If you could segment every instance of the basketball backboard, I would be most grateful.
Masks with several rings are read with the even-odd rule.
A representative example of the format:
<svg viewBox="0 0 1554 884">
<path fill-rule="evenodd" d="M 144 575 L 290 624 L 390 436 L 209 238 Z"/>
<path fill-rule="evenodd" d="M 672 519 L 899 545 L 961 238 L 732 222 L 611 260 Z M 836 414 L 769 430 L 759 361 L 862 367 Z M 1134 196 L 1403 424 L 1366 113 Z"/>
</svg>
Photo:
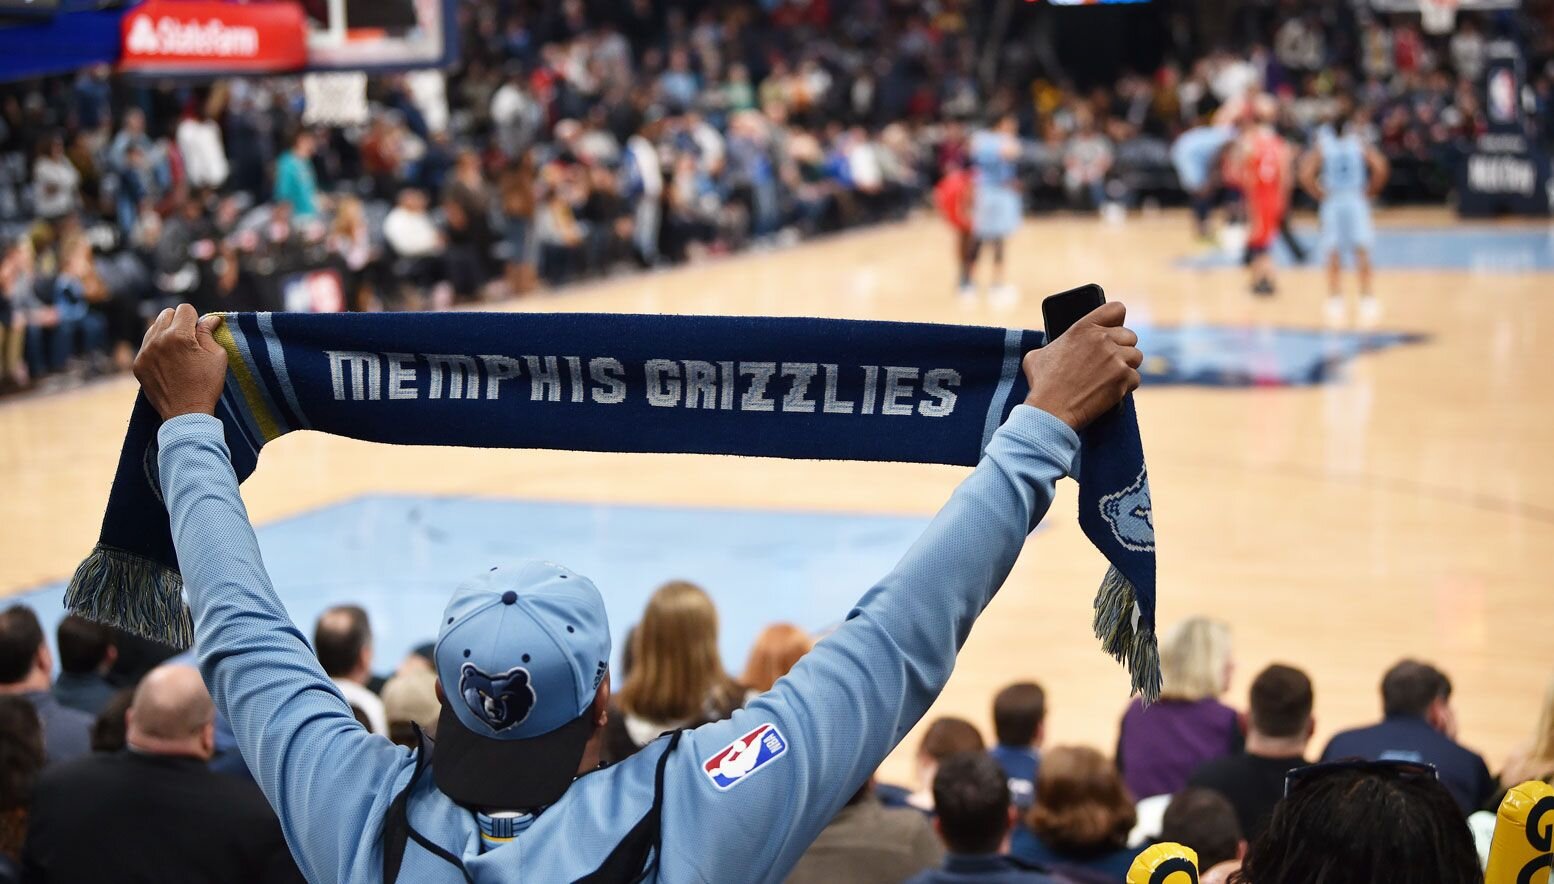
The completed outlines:
<svg viewBox="0 0 1554 884">
<path fill-rule="evenodd" d="M 308 69 L 316 71 L 340 71 L 344 70 L 389 71 L 443 66 L 451 63 L 456 54 L 455 0 L 306 0 L 302 4 L 308 16 Z"/>
</svg>

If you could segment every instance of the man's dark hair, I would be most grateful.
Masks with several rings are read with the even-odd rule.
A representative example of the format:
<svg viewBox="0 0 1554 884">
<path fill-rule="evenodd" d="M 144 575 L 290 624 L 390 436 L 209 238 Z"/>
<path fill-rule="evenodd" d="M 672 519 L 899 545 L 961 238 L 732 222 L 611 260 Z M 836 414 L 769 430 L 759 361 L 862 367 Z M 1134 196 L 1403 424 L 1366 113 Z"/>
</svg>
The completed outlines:
<svg viewBox="0 0 1554 884">
<path fill-rule="evenodd" d="M 1418 661 L 1405 659 L 1388 670 L 1383 679 L 1381 688 L 1385 715 L 1389 717 L 1398 716 L 1423 717 L 1436 699 L 1449 699 L 1452 689 L 1451 682 L 1445 674 L 1431 665 Z"/>
<path fill-rule="evenodd" d="M 1429 881 L 1435 884 L 1481 884 L 1484 880 L 1471 834 L 1455 799 L 1436 779 L 1402 771 L 1350 769 L 1317 776 L 1302 785 L 1276 806 L 1267 829 L 1250 847 L 1241 869 L 1230 878 L 1236 884 L 1371 884 L 1378 881 Z"/>
<path fill-rule="evenodd" d="M 1006 775 L 998 762 L 984 752 L 961 752 L 941 761 L 933 780 L 932 789 L 940 833 L 949 851 L 958 854 L 986 854 L 998 852 L 1009 827 L 1010 794 Z"/>
<path fill-rule="evenodd" d="M 1238 858 L 1243 834 L 1233 805 L 1220 793 L 1209 789 L 1189 788 L 1177 793 L 1172 799 L 1163 816 L 1160 840 L 1185 845 L 1198 853 L 1198 867 L 1205 871 L 1215 865 Z"/>
<path fill-rule="evenodd" d="M 29 807 L 33 785 L 45 762 L 45 749 L 40 721 L 35 708 L 24 696 L 0 695 L 0 762 L 0 812 Z"/>
<path fill-rule="evenodd" d="M 30 608 L 17 603 L 0 612 L 0 684 L 10 684 L 22 681 L 32 670 L 35 657 L 44 640 L 44 634 L 36 616 Z"/>
<path fill-rule="evenodd" d="M 1033 682 L 1021 682 L 1006 686 L 994 698 L 993 714 L 996 737 L 1000 745 L 1025 747 L 1032 743 L 1045 718 L 1045 694 L 1041 686 Z"/>
<path fill-rule="evenodd" d="M 80 616 L 72 614 L 60 621 L 56 633 L 62 672 L 73 674 L 88 674 L 93 672 L 103 663 L 113 642 L 113 634 L 110 628 Z"/>
<path fill-rule="evenodd" d="M 1309 677 L 1301 670 L 1282 664 L 1273 664 L 1264 669 L 1255 679 L 1250 690 L 1250 715 L 1252 728 L 1264 736 L 1277 738 L 1304 737 L 1310 721 L 1313 707 L 1313 689 Z"/>
<path fill-rule="evenodd" d="M 963 719 L 951 716 L 944 716 L 933 720 L 920 743 L 920 753 L 937 762 L 961 752 L 983 752 L 986 747 L 980 732 L 969 722 Z"/>
<path fill-rule="evenodd" d="M 317 656 L 326 674 L 332 677 L 344 677 L 358 666 L 363 650 L 373 641 L 366 611 L 357 605 L 344 605 L 328 609 L 320 616 L 315 628 L 314 645 Z"/>
<path fill-rule="evenodd" d="M 127 744 L 127 712 L 133 701 L 135 688 L 125 688 L 116 692 L 100 711 L 92 726 L 90 743 L 93 752 L 111 753 L 124 749 Z"/>
</svg>

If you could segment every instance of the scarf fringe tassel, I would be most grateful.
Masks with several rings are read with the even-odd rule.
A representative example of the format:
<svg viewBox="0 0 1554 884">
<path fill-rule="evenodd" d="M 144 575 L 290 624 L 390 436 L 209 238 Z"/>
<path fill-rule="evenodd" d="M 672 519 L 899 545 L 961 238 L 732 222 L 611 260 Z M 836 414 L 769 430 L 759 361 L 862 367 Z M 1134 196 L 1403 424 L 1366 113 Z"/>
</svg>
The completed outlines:
<svg viewBox="0 0 1554 884">
<path fill-rule="evenodd" d="M 1141 696 L 1146 705 L 1159 699 L 1161 688 L 1160 660 L 1157 639 L 1153 627 L 1140 624 L 1136 615 L 1137 593 L 1135 587 L 1114 567 L 1110 567 L 1094 602 L 1095 611 L 1093 627 L 1106 652 L 1123 664 L 1131 675 L 1133 692 Z"/>
<path fill-rule="evenodd" d="M 123 629 L 138 636 L 182 650 L 193 644 L 192 616 L 182 597 L 183 582 L 180 574 L 153 560 L 99 543 L 80 565 L 71 580 L 64 601 L 67 610 L 92 620 Z"/>
</svg>

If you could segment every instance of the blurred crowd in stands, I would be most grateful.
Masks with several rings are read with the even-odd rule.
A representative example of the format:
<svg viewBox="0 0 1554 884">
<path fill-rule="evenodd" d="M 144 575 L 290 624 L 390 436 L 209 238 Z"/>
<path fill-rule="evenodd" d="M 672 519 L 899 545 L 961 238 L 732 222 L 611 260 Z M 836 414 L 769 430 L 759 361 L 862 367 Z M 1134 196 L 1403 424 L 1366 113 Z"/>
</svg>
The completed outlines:
<svg viewBox="0 0 1554 884">
<path fill-rule="evenodd" d="M 1417 15 L 1382 16 L 1344 0 L 1235 4 L 1234 24 L 1214 44 L 1190 18 L 1172 19 L 1165 62 L 1092 87 L 1077 85 L 1050 54 L 1024 52 L 1024 35 L 991 33 L 971 0 L 722 0 L 715 2 L 510 0 L 460 4 L 461 52 L 454 70 L 373 77 L 368 123 L 302 128 L 303 92 L 299 78 L 237 78 L 199 82 L 134 81 L 101 67 L 38 81 L 0 85 L 0 327 L 0 384 L 17 389 L 124 368 L 149 315 L 179 299 L 207 309 L 427 309 L 776 243 L 907 214 L 946 169 L 964 161 L 967 134 L 1007 110 L 1019 119 L 1026 208 L 1122 209 L 1184 201 L 1168 157 L 1172 138 L 1259 83 L 1282 100 L 1282 125 L 1297 143 L 1347 95 L 1373 108 L 1376 137 L 1393 165 L 1386 201 L 1443 201 L 1466 143 L 1483 127 L 1477 81 L 1490 37 L 1503 31 L 1525 45 L 1539 140 L 1554 138 L 1548 35 L 1535 16 L 1462 15 L 1451 36 L 1424 36 Z"/>
<path fill-rule="evenodd" d="M 1403 659 L 1383 674 L 1379 723 L 1338 732 L 1316 755 L 1313 681 L 1298 668 L 1274 663 L 1255 675 L 1244 710 L 1225 703 L 1234 661 L 1230 630 L 1216 621 L 1193 617 L 1162 635 L 1163 698 L 1147 709 L 1136 699 L 1122 714 L 1115 754 L 1080 745 L 1047 746 L 1047 693 L 1035 681 L 1009 684 L 991 699 L 991 740 L 972 721 L 942 716 L 921 727 L 914 781 L 896 785 L 869 779 L 826 827 L 786 880 L 800 884 L 995 881 L 1119 884 L 1142 849 L 1164 840 L 1194 848 L 1206 881 L 1284 884 L 1430 880 L 1452 884 L 1480 881 L 1495 808 L 1507 788 L 1532 780 L 1554 781 L 1554 679 L 1540 709 L 1528 698 L 1532 738 L 1492 774 L 1482 758 L 1459 742 L 1451 679 L 1428 663 Z M 15 604 L 0 612 L 0 882 L 114 880 L 299 881 L 273 813 L 252 781 L 189 656 L 71 616 L 58 623 L 53 652 L 33 611 Z M 758 634 L 739 676 L 726 672 L 718 651 L 718 613 L 709 595 L 695 584 L 676 580 L 656 590 L 628 637 L 612 676 L 618 684 L 604 738 L 605 762 L 621 761 L 663 732 L 720 720 L 775 684 L 823 637 L 780 623 Z M 440 706 L 430 644 L 414 649 L 387 679 L 373 674 L 373 632 L 365 610 L 347 604 L 322 613 L 311 638 L 319 662 L 363 727 L 403 746 L 416 747 L 418 728 L 435 738 Z"/>
</svg>

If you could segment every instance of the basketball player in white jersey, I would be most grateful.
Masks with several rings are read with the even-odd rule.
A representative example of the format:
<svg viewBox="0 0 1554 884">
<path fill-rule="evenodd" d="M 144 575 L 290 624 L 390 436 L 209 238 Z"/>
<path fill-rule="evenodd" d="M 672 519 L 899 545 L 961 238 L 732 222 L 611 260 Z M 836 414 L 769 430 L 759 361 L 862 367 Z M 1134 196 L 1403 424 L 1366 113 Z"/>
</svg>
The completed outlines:
<svg viewBox="0 0 1554 884">
<path fill-rule="evenodd" d="M 1341 284 L 1343 251 L 1352 252 L 1360 286 L 1359 313 L 1362 322 L 1373 323 L 1380 317 L 1380 304 L 1374 296 L 1371 259 L 1375 238 L 1371 202 L 1385 184 L 1389 168 L 1386 158 L 1363 137 L 1367 121 L 1363 108 L 1353 108 L 1339 114 L 1336 128 L 1326 124 L 1318 130 L 1314 143 L 1301 162 L 1300 179 L 1303 187 L 1320 203 L 1321 247 L 1328 259 L 1329 295 L 1324 311 L 1330 323 L 1342 322 L 1347 311 Z"/>
</svg>

